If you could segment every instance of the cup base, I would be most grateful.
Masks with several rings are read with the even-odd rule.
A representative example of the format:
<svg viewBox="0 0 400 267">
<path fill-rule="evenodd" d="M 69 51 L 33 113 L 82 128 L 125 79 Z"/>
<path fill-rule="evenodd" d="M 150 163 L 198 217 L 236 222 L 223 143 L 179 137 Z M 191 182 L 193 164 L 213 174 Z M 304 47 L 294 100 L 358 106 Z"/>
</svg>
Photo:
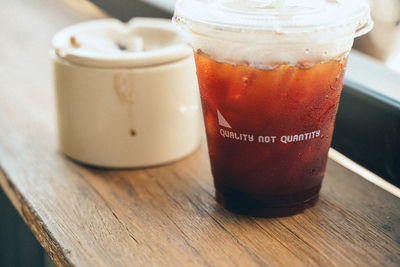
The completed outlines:
<svg viewBox="0 0 400 267">
<path fill-rule="evenodd" d="M 288 195 L 278 195 L 272 196 L 256 197 L 240 193 L 229 192 L 228 194 L 224 194 L 217 190 L 216 191 L 216 200 L 229 211 L 244 215 L 258 217 L 285 217 L 301 213 L 306 209 L 315 205 L 318 201 L 321 184 L 316 186 L 305 192 Z"/>
</svg>

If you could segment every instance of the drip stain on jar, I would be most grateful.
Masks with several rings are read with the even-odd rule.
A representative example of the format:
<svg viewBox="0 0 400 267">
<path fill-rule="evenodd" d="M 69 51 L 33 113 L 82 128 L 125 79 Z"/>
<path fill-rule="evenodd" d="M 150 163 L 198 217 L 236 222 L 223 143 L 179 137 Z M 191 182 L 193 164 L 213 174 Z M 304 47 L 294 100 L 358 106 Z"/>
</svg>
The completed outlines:
<svg viewBox="0 0 400 267">
<path fill-rule="evenodd" d="M 133 84 L 133 76 L 128 74 L 130 73 L 121 71 L 122 72 L 117 72 L 114 74 L 113 81 L 113 88 L 116 93 L 118 98 L 121 103 L 128 104 L 133 104 L 134 92 L 132 87 L 131 84 Z"/>
<path fill-rule="evenodd" d="M 130 130 L 130 135 L 132 136 L 136 136 L 136 132 L 132 127 Z"/>
</svg>

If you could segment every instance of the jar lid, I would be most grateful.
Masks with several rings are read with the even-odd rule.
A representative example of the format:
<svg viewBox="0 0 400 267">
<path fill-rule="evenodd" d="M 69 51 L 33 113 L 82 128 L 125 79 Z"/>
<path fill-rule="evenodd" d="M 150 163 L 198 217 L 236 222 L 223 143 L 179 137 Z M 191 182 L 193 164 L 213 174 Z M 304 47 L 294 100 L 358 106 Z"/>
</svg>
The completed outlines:
<svg viewBox="0 0 400 267">
<path fill-rule="evenodd" d="M 183 40 L 170 21 L 165 19 L 141 18 L 135 18 L 125 24 L 115 19 L 107 19 L 97 20 L 76 24 L 63 29 L 54 36 L 52 40 L 52 45 L 57 55 L 62 58 L 73 63 L 93 67 L 107 68 L 142 67 L 163 64 L 179 60 L 187 57 L 192 54 L 192 50 Z"/>
<path fill-rule="evenodd" d="M 211 28 L 215 34 L 215 30 L 236 32 L 251 31 L 264 31 L 286 34 L 306 33 L 318 31 L 318 32 L 340 27 L 350 27 L 355 35 L 358 36 L 367 32 L 372 28 L 373 24 L 370 15 L 370 9 L 368 4 L 363 0 L 178 0 L 175 10 L 174 19 L 175 23 L 179 24 L 188 28 L 188 30 L 207 35 Z"/>
</svg>

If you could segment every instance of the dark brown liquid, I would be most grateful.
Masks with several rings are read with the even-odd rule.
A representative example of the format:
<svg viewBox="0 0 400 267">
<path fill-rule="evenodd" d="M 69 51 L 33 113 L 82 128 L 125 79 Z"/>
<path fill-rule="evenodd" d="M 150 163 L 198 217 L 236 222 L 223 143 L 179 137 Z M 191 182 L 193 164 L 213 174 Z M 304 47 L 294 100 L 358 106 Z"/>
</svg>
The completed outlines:
<svg viewBox="0 0 400 267">
<path fill-rule="evenodd" d="M 245 214 L 257 216 L 286 216 L 300 212 L 316 203 L 324 174 L 340 95 L 343 84 L 343 78 L 346 61 L 331 61 L 317 64 L 307 69 L 283 64 L 272 70 L 264 70 L 245 65 L 234 66 L 226 63 L 219 63 L 204 54 L 196 53 L 195 56 L 208 144 L 217 200 L 230 210 Z M 226 122 L 221 123 L 218 112 Z"/>
</svg>

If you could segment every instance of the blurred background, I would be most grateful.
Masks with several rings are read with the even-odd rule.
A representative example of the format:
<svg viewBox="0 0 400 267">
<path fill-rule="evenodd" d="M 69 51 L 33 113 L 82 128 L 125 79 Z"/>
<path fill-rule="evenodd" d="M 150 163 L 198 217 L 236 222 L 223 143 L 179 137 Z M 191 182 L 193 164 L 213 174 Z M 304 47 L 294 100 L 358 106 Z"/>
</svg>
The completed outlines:
<svg viewBox="0 0 400 267">
<path fill-rule="evenodd" d="M 354 47 L 359 50 L 369 55 L 374 57 L 383 62 L 390 68 L 400 73 L 400 0 L 369 0 L 372 12 L 372 16 L 375 23 L 374 29 L 370 33 L 355 40 Z"/>
<path fill-rule="evenodd" d="M 400 186 L 400 42 L 400 0 L 370 0 L 375 28 L 368 34 L 355 40 L 354 48 L 358 51 L 353 51 L 350 58 L 332 146 L 343 154 L 394 185 Z M 102 18 L 110 16 L 126 21 L 133 17 L 154 17 L 171 18 L 176 0 L 0 0 L 0 29 L 2 42 L 10 42 L 13 46 L 5 46 L 0 52 L 0 58 L 11 58 L 10 62 L 0 73 L 0 79 L 7 79 L 7 68 L 14 67 L 12 57 L 20 50 L 27 50 L 31 53 L 42 53 L 47 58 L 50 45 L 50 37 L 42 38 L 40 28 L 44 24 L 53 24 L 54 33 L 69 23 L 70 24 L 90 19 Z M 2 191 L 0 189 L 0 266 L 52 266 L 51 262 L 44 251 Z M 37 66 L 26 57 L 25 69 L 20 69 L 22 73 Z M 42 71 L 51 72 L 51 64 L 41 67 Z M 50 81 L 42 81 L 47 86 L 52 86 Z M 13 35 L 14 39 L 4 39 Z M 18 34 L 11 34 L 18 30 Z"/>
<path fill-rule="evenodd" d="M 370 4 L 372 12 L 372 16 L 375 23 L 374 29 L 368 34 L 355 40 L 354 47 L 359 50 L 383 62 L 386 66 L 400 73 L 400 0 L 367 0 Z M 89 0 L 104 10 L 110 15 L 125 21 L 129 20 L 133 16 L 138 16 L 163 17 L 167 18 L 171 17 L 176 0 Z M 82 1 L 72 0 L 72 2 L 77 2 L 77 6 Z"/>
</svg>

